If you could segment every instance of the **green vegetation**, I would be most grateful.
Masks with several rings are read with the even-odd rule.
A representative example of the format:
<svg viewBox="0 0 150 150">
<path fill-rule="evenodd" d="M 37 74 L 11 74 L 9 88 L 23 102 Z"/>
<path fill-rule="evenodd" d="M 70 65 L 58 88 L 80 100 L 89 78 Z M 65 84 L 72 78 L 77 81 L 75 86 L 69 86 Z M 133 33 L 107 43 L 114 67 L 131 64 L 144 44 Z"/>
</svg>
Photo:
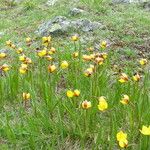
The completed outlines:
<svg viewBox="0 0 150 150">
<path fill-rule="evenodd" d="M 60 149 L 72 150 L 83 149 L 92 149 L 113 150 L 127 147 L 128 150 L 149 150 L 150 144 L 150 115 L 149 111 L 150 103 L 150 83 L 148 43 L 150 32 L 150 13 L 143 10 L 140 6 L 134 5 L 119 5 L 104 1 L 92 0 L 94 1 L 82 0 L 75 5 L 73 1 L 61 0 L 54 6 L 46 6 L 46 0 L 29 0 L 18 3 L 3 0 L 0 4 L 0 32 L 4 33 L 0 39 L 0 49 L 5 49 L 9 51 L 6 54 L 0 51 L 0 145 L 0 149 L 4 150 L 17 149 L 47 149 L 51 150 Z M 79 37 L 75 36 L 71 38 L 74 31 L 70 31 L 67 37 L 63 36 L 42 37 L 38 37 L 35 33 L 40 24 L 54 17 L 59 15 L 67 17 L 71 19 L 82 18 L 87 18 L 93 21 L 98 21 L 105 25 L 106 29 L 90 34 L 95 38 L 85 45 L 80 40 L 85 33 L 79 32 Z M 86 13 L 75 16 L 70 16 L 69 10 L 74 7 L 85 9 Z M 115 137 L 123 130 L 122 136 L 118 138 Z M 98 44 L 98 49 L 94 48 L 94 44 Z M 104 41 L 108 39 L 109 43 Z M 147 127 L 142 129 L 143 125 Z"/>
</svg>

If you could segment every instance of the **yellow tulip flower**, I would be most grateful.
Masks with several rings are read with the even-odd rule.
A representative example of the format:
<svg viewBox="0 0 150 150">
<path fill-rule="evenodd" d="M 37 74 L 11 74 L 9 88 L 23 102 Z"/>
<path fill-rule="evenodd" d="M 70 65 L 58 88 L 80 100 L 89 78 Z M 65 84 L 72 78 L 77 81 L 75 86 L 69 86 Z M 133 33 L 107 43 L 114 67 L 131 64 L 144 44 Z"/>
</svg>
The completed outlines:
<svg viewBox="0 0 150 150">
<path fill-rule="evenodd" d="M 133 80 L 137 82 L 141 79 L 141 77 L 138 73 L 133 76 Z"/>
<path fill-rule="evenodd" d="M 124 83 L 128 81 L 129 80 L 127 75 L 124 73 L 122 73 L 120 77 L 119 82 Z"/>
<path fill-rule="evenodd" d="M 101 53 L 103 59 L 105 59 L 109 56 L 108 55 L 107 53 Z"/>
<path fill-rule="evenodd" d="M 49 37 L 42 37 L 42 44 L 47 47 L 50 43 L 52 38 L 50 37 L 52 36 L 47 36 Z"/>
<path fill-rule="evenodd" d="M 108 104 L 104 96 L 101 96 L 99 99 L 98 109 L 101 111 L 105 111 L 108 107 Z"/>
<path fill-rule="evenodd" d="M 38 56 L 40 57 L 44 57 L 47 53 L 47 49 L 42 49 L 44 50 L 38 51 Z"/>
<path fill-rule="evenodd" d="M 143 125 L 142 128 L 143 129 L 139 131 L 144 135 L 146 135 L 150 136 L 150 124 L 149 127 L 147 127 Z"/>
<path fill-rule="evenodd" d="M 27 64 L 21 64 L 21 68 L 20 66 L 19 71 L 21 74 L 25 74 L 28 70 L 28 68 Z"/>
<path fill-rule="evenodd" d="M 72 55 L 73 58 L 77 58 L 79 55 L 79 53 L 78 52 L 74 52 Z"/>
<path fill-rule="evenodd" d="M 86 69 L 84 73 L 84 74 L 86 77 L 90 77 L 93 73 L 93 68 L 89 67 L 91 68 Z"/>
<path fill-rule="evenodd" d="M 147 59 L 142 59 L 138 62 L 142 65 L 146 65 L 148 63 Z"/>
<path fill-rule="evenodd" d="M 86 51 L 94 51 L 94 47 L 90 47 L 86 49 L 88 50 Z"/>
<path fill-rule="evenodd" d="M 76 35 L 75 35 L 71 37 L 71 40 L 74 41 L 74 42 L 79 40 L 79 37 Z"/>
<path fill-rule="evenodd" d="M 84 61 L 91 61 L 92 59 L 93 58 L 89 55 L 83 55 L 82 57 Z"/>
<path fill-rule="evenodd" d="M 107 42 L 106 41 L 102 41 L 100 44 L 100 46 L 103 50 L 104 49 L 107 47 Z"/>
<path fill-rule="evenodd" d="M 0 52 L 0 59 L 3 58 L 5 58 L 7 56 L 6 53 L 2 52 L 1 54 Z"/>
<path fill-rule="evenodd" d="M 26 38 L 26 43 L 29 43 L 33 40 L 29 37 Z"/>
<path fill-rule="evenodd" d="M 52 61 L 54 59 L 49 55 L 45 56 L 45 57 L 48 61 Z"/>
<path fill-rule="evenodd" d="M 119 146 L 122 148 L 127 148 L 128 144 L 128 140 L 123 140 L 125 141 L 119 141 Z"/>
<path fill-rule="evenodd" d="M 83 109 L 88 109 L 92 107 L 91 102 L 86 100 L 81 103 L 83 104 L 81 104 Z"/>
<path fill-rule="evenodd" d="M 6 45 L 10 47 L 12 46 L 12 41 L 8 40 L 7 42 L 6 40 Z"/>
<path fill-rule="evenodd" d="M 52 73 L 56 70 L 56 66 L 54 65 L 50 65 L 48 66 L 48 70 L 51 74 Z"/>
<path fill-rule="evenodd" d="M 24 60 L 25 62 L 26 56 L 25 55 L 21 55 L 19 58 L 19 60 L 23 62 Z"/>
<path fill-rule="evenodd" d="M 50 47 L 52 48 L 48 51 L 48 54 L 52 55 L 53 54 L 57 51 L 56 50 L 54 47 Z"/>
<path fill-rule="evenodd" d="M 127 134 L 122 131 L 119 131 L 116 136 L 118 142 L 119 141 L 125 141 L 127 138 Z"/>
<path fill-rule="evenodd" d="M 74 89 L 74 96 L 78 97 L 80 95 L 80 91 L 76 89 L 75 91 Z"/>
<path fill-rule="evenodd" d="M 125 105 L 127 105 L 129 102 L 129 96 L 127 95 L 123 95 L 123 97 L 120 102 Z"/>
<path fill-rule="evenodd" d="M 24 61 L 25 64 L 31 64 L 32 62 L 32 60 L 28 57 L 26 57 Z"/>
<path fill-rule="evenodd" d="M 66 94 L 68 98 L 70 98 L 74 97 L 74 92 L 70 90 L 68 90 Z"/>
<path fill-rule="evenodd" d="M 95 60 L 96 64 L 102 65 L 104 61 L 105 60 L 101 57 L 96 57 Z"/>
<path fill-rule="evenodd" d="M 61 68 L 64 69 L 68 68 L 69 65 L 67 61 L 63 61 L 61 64 Z"/>
<path fill-rule="evenodd" d="M 24 93 L 22 94 L 23 100 L 26 100 L 24 101 L 29 100 L 30 100 L 31 96 L 30 93 Z"/>
<path fill-rule="evenodd" d="M 23 51 L 23 49 L 21 48 L 19 48 L 15 51 L 19 54 L 21 54 Z"/>
<path fill-rule="evenodd" d="M 12 43 L 11 48 L 15 49 L 17 47 L 15 46 L 17 45 L 13 44 Z"/>
<path fill-rule="evenodd" d="M 10 68 L 7 64 L 3 64 L 0 68 L 0 70 L 4 71 L 5 72 L 9 71 L 10 69 Z"/>
<path fill-rule="evenodd" d="M 127 135 L 127 134 L 122 131 L 121 131 L 117 133 L 116 137 L 118 142 L 119 142 L 119 146 L 122 148 L 126 148 L 128 146 Z"/>
</svg>

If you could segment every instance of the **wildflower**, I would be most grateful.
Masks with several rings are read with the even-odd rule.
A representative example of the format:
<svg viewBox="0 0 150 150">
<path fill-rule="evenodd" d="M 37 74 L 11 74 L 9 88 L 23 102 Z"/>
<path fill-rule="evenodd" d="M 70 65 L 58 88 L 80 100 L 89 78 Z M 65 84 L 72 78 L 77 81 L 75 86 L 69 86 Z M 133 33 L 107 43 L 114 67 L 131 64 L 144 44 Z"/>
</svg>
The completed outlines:
<svg viewBox="0 0 150 150">
<path fill-rule="evenodd" d="M 0 70 L 4 71 L 5 72 L 9 71 L 10 69 L 10 68 L 7 64 L 3 64 L 0 68 Z"/>
<path fill-rule="evenodd" d="M 3 58 L 7 57 L 6 56 L 6 53 L 2 52 L 1 54 L 0 52 L 0 59 Z"/>
<path fill-rule="evenodd" d="M 95 66 L 91 64 L 90 63 L 90 68 L 94 71 L 95 70 Z"/>
<path fill-rule="evenodd" d="M 47 36 L 49 37 L 42 37 L 42 44 L 47 47 L 50 43 L 52 38 L 50 37 L 52 36 Z"/>
<path fill-rule="evenodd" d="M 105 111 L 108 107 L 108 104 L 104 96 L 101 96 L 99 99 L 98 109 L 101 111 Z"/>
<path fill-rule="evenodd" d="M 79 55 L 79 53 L 78 52 L 74 52 L 72 55 L 73 58 L 77 58 Z"/>
<path fill-rule="evenodd" d="M 87 48 L 88 51 L 94 51 L 94 48 L 92 47 Z"/>
<path fill-rule="evenodd" d="M 15 49 L 17 47 L 15 46 L 17 45 L 13 44 L 12 43 L 11 48 Z"/>
<path fill-rule="evenodd" d="M 129 96 L 127 95 L 123 95 L 123 97 L 120 102 L 125 105 L 127 105 L 129 102 Z"/>
<path fill-rule="evenodd" d="M 82 57 L 84 61 L 91 61 L 91 56 L 89 55 L 83 55 Z"/>
<path fill-rule="evenodd" d="M 74 41 L 74 42 L 79 40 L 79 37 L 76 35 L 75 35 L 71 37 L 71 40 Z"/>
<path fill-rule="evenodd" d="M 118 131 L 116 138 L 117 136 L 117 141 L 125 141 L 127 138 L 127 134 L 122 131 L 120 131 L 119 133 Z"/>
<path fill-rule="evenodd" d="M 96 57 L 98 58 L 95 58 L 95 62 L 100 65 L 102 65 L 104 61 L 104 59 L 100 57 Z"/>
<path fill-rule="evenodd" d="M 127 138 L 127 134 L 122 131 L 121 131 L 117 133 L 116 137 L 118 142 L 119 142 L 119 146 L 122 148 L 126 148 L 128 144 Z"/>
<path fill-rule="evenodd" d="M 119 146 L 122 148 L 126 148 L 128 145 L 128 141 L 126 140 L 124 141 L 119 141 Z"/>
<path fill-rule="evenodd" d="M 25 64 L 31 64 L 32 62 L 32 60 L 28 57 L 26 57 L 24 61 Z"/>
<path fill-rule="evenodd" d="M 80 91 L 76 89 L 75 91 L 74 89 L 74 96 L 78 97 L 80 95 Z"/>
<path fill-rule="evenodd" d="M 56 66 L 54 65 L 49 65 L 48 67 L 48 71 L 51 73 L 55 71 L 56 70 Z"/>
<path fill-rule="evenodd" d="M 23 100 L 26 100 L 24 101 L 30 100 L 31 95 L 29 94 L 31 93 L 24 93 L 22 94 Z"/>
<path fill-rule="evenodd" d="M 122 73 L 120 77 L 119 82 L 124 83 L 128 81 L 128 76 L 124 73 Z"/>
<path fill-rule="evenodd" d="M 61 68 L 64 69 L 68 68 L 69 65 L 67 61 L 63 61 L 61 64 Z"/>
<path fill-rule="evenodd" d="M 139 131 L 144 135 L 149 135 L 150 137 L 150 124 L 149 127 L 147 127 L 143 125 L 142 128 L 143 129 Z"/>
<path fill-rule="evenodd" d="M 100 46 L 103 50 L 104 49 L 107 47 L 107 42 L 106 41 L 102 41 L 100 44 Z"/>
<path fill-rule="evenodd" d="M 20 66 L 19 71 L 21 74 L 25 74 L 28 70 L 28 68 L 27 64 L 21 64 L 21 68 Z"/>
<path fill-rule="evenodd" d="M 8 40 L 7 42 L 6 40 L 6 45 L 10 47 L 12 46 L 12 41 Z"/>
<path fill-rule="evenodd" d="M 142 65 L 146 65 L 148 63 L 147 59 L 142 59 L 138 62 Z"/>
<path fill-rule="evenodd" d="M 30 43 L 32 41 L 30 37 L 27 37 L 26 39 L 26 43 Z"/>
<path fill-rule="evenodd" d="M 48 58 L 46 59 L 49 61 L 53 60 L 53 58 L 49 55 L 48 55 L 44 57 Z"/>
<path fill-rule="evenodd" d="M 105 59 L 109 56 L 108 55 L 107 53 L 101 53 L 103 59 Z"/>
<path fill-rule="evenodd" d="M 90 77 L 93 73 L 93 68 L 89 68 L 85 70 L 84 74 L 86 77 Z"/>
<path fill-rule="evenodd" d="M 25 55 L 21 55 L 19 58 L 19 60 L 23 62 L 24 60 L 25 62 L 26 56 Z"/>
<path fill-rule="evenodd" d="M 19 48 L 15 51 L 19 54 L 21 54 L 23 51 L 23 49 L 21 48 Z"/>
<path fill-rule="evenodd" d="M 90 101 L 85 100 L 85 101 L 82 102 L 82 108 L 84 109 L 88 109 L 92 107 L 90 106 L 92 106 Z"/>
<path fill-rule="evenodd" d="M 74 96 L 74 92 L 70 90 L 68 90 L 66 94 L 68 98 L 72 98 Z"/>
<path fill-rule="evenodd" d="M 95 58 L 95 54 L 90 54 L 91 59 L 94 59 Z"/>
<path fill-rule="evenodd" d="M 141 77 L 138 73 L 133 76 L 133 80 L 137 82 L 141 79 Z"/>
<path fill-rule="evenodd" d="M 38 51 L 38 56 L 40 57 L 44 57 L 47 53 L 47 49 L 46 48 L 42 49 L 44 50 Z"/>
<path fill-rule="evenodd" d="M 57 50 L 53 47 L 52 46 L 49 52 L 48 50 L 48 54 L 50 54 L 50 55 L 55 53 L 56 51 Z"/>
</svg>

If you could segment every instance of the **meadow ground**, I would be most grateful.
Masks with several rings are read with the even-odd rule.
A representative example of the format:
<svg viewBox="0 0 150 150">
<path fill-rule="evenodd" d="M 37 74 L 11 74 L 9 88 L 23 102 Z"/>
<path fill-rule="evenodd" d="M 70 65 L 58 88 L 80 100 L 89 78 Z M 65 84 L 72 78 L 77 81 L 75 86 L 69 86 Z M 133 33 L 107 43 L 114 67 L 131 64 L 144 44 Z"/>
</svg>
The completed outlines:
<svg viewBox="0 0 150 150">
<path fill-rule="evenodd" d="M 50 149 L 71 150 L 84 149 L 115 150 L 119 149 L 138 150 L 150 150 L 150 72 L 149 62 L 150 56 L 150 12 L 145 11 L 140 5 L 130 4 L 114 4 L 107 1 L 102 1 L 99 5 L 98 0 L 91 1 L 82 0 L 77 3 L 73 1 L 61 0 L 54 7 L 46 6 L 46 0 L 26 0 L 20 3 L 11 3 L 6 0 L 0 0 L 0 49 L 5 49 L 0 51 L 0 149 Z M 76 31 L 69 31 L 69 34 L 49 37 L 41 37 L 34 34 L 40 24 L 55 16 L 59 15 L 67 17 L 71 19 L 80 18 L 87 18 L 93 21 L 99 21 L 107 27 L 105 30 L 100 30 L 92 33 L 93 40 L 88 42 L 86 45 L 79 41 L 86 34 L 77 30 L 78 36 L 72 36 Z M 70 16 L 69 12 L 72 7 L 83 8 L 87 13 L 75 16 Z M 98 49 L 94 47 L 95 43 L 99 46 Z"/>
</svg>

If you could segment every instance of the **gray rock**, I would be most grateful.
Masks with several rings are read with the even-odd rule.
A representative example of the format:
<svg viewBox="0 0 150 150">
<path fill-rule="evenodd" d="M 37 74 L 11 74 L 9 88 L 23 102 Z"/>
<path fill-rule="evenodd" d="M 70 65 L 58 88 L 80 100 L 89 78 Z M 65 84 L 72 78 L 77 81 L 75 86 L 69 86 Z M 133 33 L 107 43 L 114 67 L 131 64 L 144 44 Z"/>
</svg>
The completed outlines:
<svg viewBox="0 0 150 150">
<path fill-rule="evenodd" d="M 70 20 L 63 16 L 58 16 L 52 19 L 47 22 L 44 23 L 40 26 L 36 32 L 37 34 L 42 36 L 46 36 L 50 34 L 63 33 L 65 33 L 71 30 L 80 30 L 84 32 L 95 31 L 93 30 L 102 29 L 104 27 L 101 23 L 97 22 L 93 22 L 87 19 Z"/>
<path fill-rule="evenodd" d="M 55 5 L 55 3 L 59 0 L 48 0 L 47 3 L 47 5 L 51 6 Z"/>
<path fill-rule="evenodd" d="M 75 8 L 74 8 L 70 10 L 70 14 L 73 16 L 74 16 L 84 13 L 85 11 L 81 9 Z"/>
<path fill-rule="evenodd" d="M 10 2 L 19 3 L 23 1 L 24 0 L 9 0 Z"/>
<path fill-rule="evenodd" d="M 0 32 L 0 36 L 1 38 L 4 34 L 4 32 Z"/>
<path fill-rule="evenodd" d="M 7 49 L 0 49 L 0 53 L 8 53 L 10 51 Z"/>
<path fill-rule="evenodd" d="M 143 6 L 145 10 L 150 11 L 150 1 L 148 2 L 143 3 Z"/>
<path fill-rule="evenodd" d="M 90 20 L 84 19 L 80 19 L 78 20 L 72 21 L 72 26 L 74 26 L 79 29 L 80 29 L 85 32 L 93 31 L 97 29 L 100 29 L 104 26 L 100 23 L 96 22 L 91 22 Z"/>
</svg>

